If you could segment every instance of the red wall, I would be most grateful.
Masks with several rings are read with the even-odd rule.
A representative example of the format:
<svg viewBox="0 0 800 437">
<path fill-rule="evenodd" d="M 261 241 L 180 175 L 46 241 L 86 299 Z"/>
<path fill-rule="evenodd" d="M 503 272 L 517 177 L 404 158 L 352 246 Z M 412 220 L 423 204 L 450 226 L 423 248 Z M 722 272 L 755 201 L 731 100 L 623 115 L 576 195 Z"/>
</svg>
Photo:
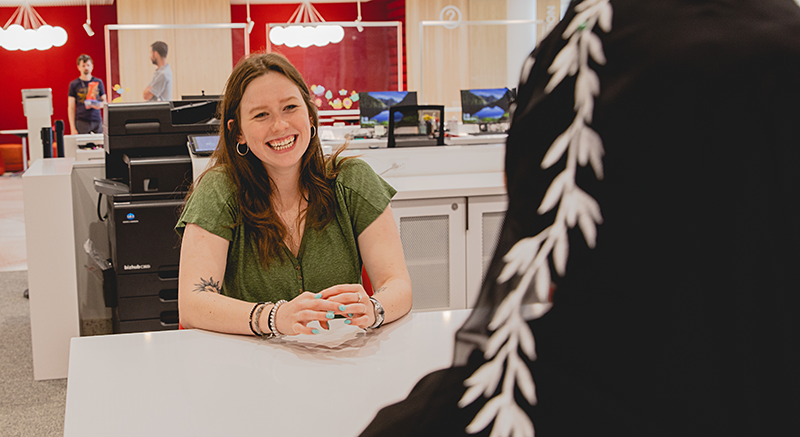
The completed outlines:
<svg viewBox="0 0 800 437">
<path fill-rule="evenodd" d="M 11 129 L 23 129 L 27 127 L 21 101 L 21 88 L 52 88 L 54 111 L 52 121 L 62 119 L 68 127 L 67 106 L 68 83 L 79 75 L 75 61 L 80 54 L 85 53 L 93 58 L 95 66 L 93 75 L 103 80 L 107 93 L 112 84 L 108 83 L 105 71 L 105 53 L 103 27 L 108 24 L 117 24 L 116 5 L 91 7 L 92 25 L 95 35 L 90 38 L 81 27 L 86 19 L 86 11 L 84 6 L 52 7 L 36 7 L 37 11 L 48 24 L 62 27 L 68 32 L 68 40 L 64 46 L 52 48 L 46 51 L 10 51 L 0 48 L 0 58 L 4 66 L 0 83 L 0 130 Z M 266 51 L 266 23 L 287 22 L 297 6 L 296 4 L 273 4 L 251 5 L 251 18 L 256 24 L 250 36 L 250 52 Z M 373 0 L 362 4 L 362 21 L 404 21 L 405 0 Z M 354 21 L 357 17 L 357 3 L 321 3 L 314 5 L 327 21 Z M 231 22 L 246 22 L 246 5 L 231 5 Z M 17 8 L 1 7 L 0 12 L 0 25 L 4 24 Z M 20 143 L 19 139 L 12 135 L 0 135 L 0 143 Z M 365 69 L 363 65 L 352 65 L 353 71 Z M 404 52 L 406 47 L 404 22 Z"/>
<path fill-rule="evenodd" d="M 298 2 L 293 4 L 268 4 L 250 5 L 250 11 L 251 19 L 256 23 L 250 35 L 250 52 L 266 51 L 266 23 L 286 23 L 298 6 Z M 326 21 L 354 21 L 357 17 L 357 5 L 354 1 L 349 3 L 322 3 L 313 5 Z M 362 21 L 398 21 L 398 18 L 389 19 L 389 9 L 387 5 L 397 1 L 387 0 L 373 0 L 362 4 Z M 231 5 L 231 22 L 243 23 L 247 20 L 246 5 Z"/>
<path fill-rule="evenodd" d="M 352 28 L 345 28 L 345 40 L 349 44 L 338 44 L 321 48 L 312 46 L 304 49 L 299 47 L 272 46 L 271 50 L 285 55 L 299 70 L 310 87 L 323 86 L 316 89 L 316 99 L 320 109 L 358 109 L 357 101 L 351 103 L 347 97 L 356 92 L 369 91 L 396 90 L 398 86 L 397 63 L 397 31 L 384 28 L 367 28 L 363 34 Z M 262 52 L 267 50 L 266 24 L 287 22 L 299 5 L 295 4 L 281 4 L 251 5 L 251 19 L 256 23 L 250 36 L 250 52 Z M 405 2 L 401 0 L 374 0 L 362 4 L 362 21 L 405 21 Z M 313 5 L 326 21 L 354 21 L 358 16 L 356 3 L 321 3 Z M 232 5 L 231 18 L 233 22 L 247 22 L 246 5 Z M 406 89 L 407 81 L 404 73 L 402 89 Z M 327 91 L 333 92 L 329 98 Z"/>
<path fill-rule="evenodd" d="M 69 36 L 65 45 L 44 51 L 32 50 L 26 52 L 20 51 L 10 51 L 0 48 L 0 59 L 3 65 L 0 83 L 0 130 L 11 129 L 27 129 L 27 122 L 23 113 L 21 90 L 28 88 L 51 88 L 53 96 L 53 113 L 52 120 L 64 120 L 67 131 L 69 127 L 67 112 L 67 96 L 69 82 L 80 75 L 76 67 L 77 56 L 84 53 L 91 56 L 95 67 L 92 75 L 103 80 L 107 90 L 110 86 L 106 80 L 105 65 L 104 26 L 108 24 L 117 24 L 116 5 L 91 7 L 92 28 L 96 34 L 90 38 L 81 26 L 86 20 L 86 6 L 44 7 L 34 8 L 49 25 L 63 27 Z M 8 20 L 17 8 L 3 6 L 0 10 L 0 26 Z M 19 143 L 20 139 L 12 135 L 0 135 L 0 143 Z"/>
</svg>

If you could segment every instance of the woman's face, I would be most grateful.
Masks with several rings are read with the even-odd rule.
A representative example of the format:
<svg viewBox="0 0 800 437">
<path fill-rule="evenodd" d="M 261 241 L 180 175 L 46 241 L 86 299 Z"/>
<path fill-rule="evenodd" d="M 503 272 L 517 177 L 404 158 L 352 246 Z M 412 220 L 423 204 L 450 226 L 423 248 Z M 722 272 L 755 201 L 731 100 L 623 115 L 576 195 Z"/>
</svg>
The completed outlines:
<svg viewBox="0 0 800 437">
<path fill-rule="evenodd" d="M 251 152 L 259 158 L 272 177 L 293 170 L 299 172 L 302 158 L 309 145 L 311 120 L 300 90 L 292 81 L 280 73 L 271 71 L 251 81 L 245 90 L 240 106 L 241 134 L 237 139 L 241 143 L 247 143 Z"/>
</svg>

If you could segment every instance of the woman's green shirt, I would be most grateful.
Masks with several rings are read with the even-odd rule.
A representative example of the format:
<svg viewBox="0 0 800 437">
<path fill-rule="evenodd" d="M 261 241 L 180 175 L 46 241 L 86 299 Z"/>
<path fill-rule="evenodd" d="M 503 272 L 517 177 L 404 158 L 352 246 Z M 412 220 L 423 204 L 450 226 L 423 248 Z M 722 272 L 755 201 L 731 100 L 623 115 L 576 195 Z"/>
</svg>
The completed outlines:
<svg viewBox="0 0 800 437">
<path fill-rule="evenodd" d="M 290 300 L 304 291 L 317 292 L 334 285 L 360 282 L 362 263 L 358 248 L 358 237 L 387 207 L 396 190 L 375 173 L 367 163 L 359 159 L 345 160 L 334 184 L 336 203 L 336 216 L 323 230 L 305 227 L 300 247 L 296 258 L 283 243 L 284 260 L 272 260 L 267 270 L 261 264 L 255 242 L 246 237 L 243 225 L 237 225 L 239 210 L 234 186 L 222 170 L 209 171 L 202 179 L 188 200 L 175 229 L 181 236 L 187 223 L 194 223 L 209 232 L 230 241 L 222 290 L 223 295 L 251 302 L 265 301 Z M 218 278 L 201 278 L 210 281 L 218 281 Z"/>
</svg>

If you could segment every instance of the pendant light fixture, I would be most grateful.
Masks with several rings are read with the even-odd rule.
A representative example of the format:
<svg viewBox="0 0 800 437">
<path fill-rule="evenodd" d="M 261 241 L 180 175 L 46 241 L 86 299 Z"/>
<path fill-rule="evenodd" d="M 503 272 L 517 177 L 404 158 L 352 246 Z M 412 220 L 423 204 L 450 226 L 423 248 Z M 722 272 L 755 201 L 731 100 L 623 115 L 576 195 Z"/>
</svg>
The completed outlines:
<svg viewBox="0 0 800 437">
<path fill-rule="evenodd" d="M 26 2 L 18 8 L 0 31 L 0 46 L 9 51 L 17 50 L 26 51 L 34 49 L 42 51 L 47 50 L 54 46 L 59 47 L 66 43 L 68 36 L 65 30 L 59 26 L 49 26 L 42 17 Z"/>
<path fill-rule="evenodd" d="M 276 45 L 285 45 L 288 47 L 294 47 L 299 46 L 303 48 L 309 47 L 313 45 L 320 47 L 326 46 L 330 43 L 337 43 L 341 42 L 344 36 L 344 29 L 338 25 L 326 25 L 324 19 L 318 11 L 307 1 L 300 4 L 288 21 L 288 23 L 297 24 L 297 25 L 283 27 L 279 26 L 273 27 L 269 33 L 269 38 L 272 43 Z M 308 23 L 308 26 L 298 25 Z"/>
<path fill-rule="evenodd" d="M 247 0 L 246 4 L 247 18 L 247 32 L 248 36 L 251 33 L 254 26 L 254 22 L 251 20 L 250 9 L 250 2 L 251 1 Z"/>
<path fill-rule="evenodd" d="M 86 5 L 87 19 L 83 26 L 84 29 L 88 35 L 90 37 L 94 35 L 94 32 L 91 27 L 90 8 L 90 0 L 87 0 Z"/>
</svg>

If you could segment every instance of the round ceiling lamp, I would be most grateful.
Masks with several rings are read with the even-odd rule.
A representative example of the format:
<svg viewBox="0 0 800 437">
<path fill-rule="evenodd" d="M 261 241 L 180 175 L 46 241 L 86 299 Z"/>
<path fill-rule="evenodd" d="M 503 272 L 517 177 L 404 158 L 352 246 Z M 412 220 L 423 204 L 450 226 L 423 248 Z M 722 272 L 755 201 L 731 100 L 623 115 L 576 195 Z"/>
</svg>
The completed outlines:
<svg viewBox="0 0 800 437">
<path fill-rule="evenodd" d="M 283 27 L 281 26 L 272 27 L 269 33 L 270 42 L 276 45 L 285 45 L 288 47 L 298 47 L 307 48 L 313 45 L 318 47 L 322 47 L 332 43 L 340 43 L 344 37 L 344 29 L 338 25 L 326 25 L 324 19 L 318 11 L 308 2 L 303 2 L 298 7 L 288 21 L 288 23 L 297 24 Z M 302 24 L 310 24 L 307 26 L 299 25 Z"/>
<path fill-rule="evenodd" d="M 25 3 L 18 8 L 0 31 L 0 46 L 9 51 L 17 50 L 26 51 L 35 49 L 40 51 L 62 46 L 66 43 L 68 36 L 65 30 L 59 26 L 54 27 L 47 24 L 29 4 Z"/>
</svg>

